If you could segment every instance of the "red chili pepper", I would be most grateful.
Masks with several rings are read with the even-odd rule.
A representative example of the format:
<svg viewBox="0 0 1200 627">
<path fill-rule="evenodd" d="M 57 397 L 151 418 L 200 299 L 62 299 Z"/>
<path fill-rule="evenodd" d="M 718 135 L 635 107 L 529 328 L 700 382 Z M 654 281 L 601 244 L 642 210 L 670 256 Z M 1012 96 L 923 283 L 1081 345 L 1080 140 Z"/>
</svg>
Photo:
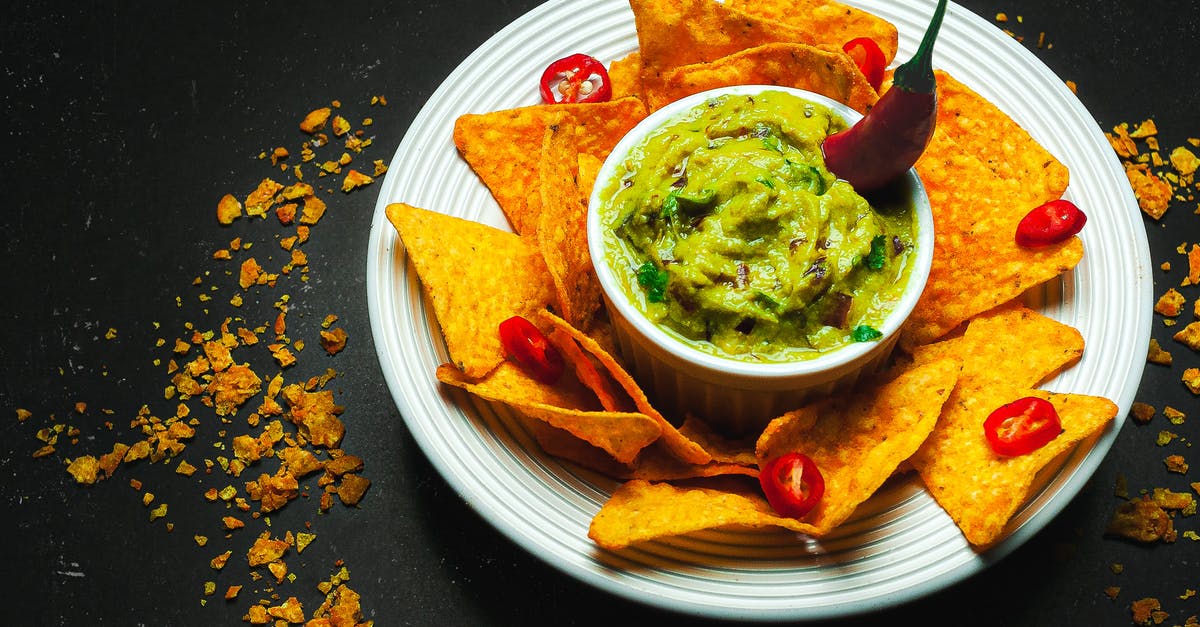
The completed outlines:
<svg viewBox="0 0 1200 627">
<path fill-rule="evenodd" d="M 984 423 L 985 434 L 994 452 L 1003 456 L 1017 456 L 1027 454 L 1039 449 L 1053 440 L 1063 431 L 1059 417 L 1054 407 L 1049 401 L 1036 397 L 1025 397 L 1002 406 L 992 412 Z"/>
<path fill-rule="evenodd" d="M 540 91 L 543 101 L 548 104 L 561 103 L 584 103 L 603 102 L 611 99 L 612 91 L 609 75 L 604 65 L 593 57 L 577 53 L 554 61 L 543 72 L 540 83 Z"/>
<path fill-rule="evenodd" d="M 823 149 L 827 168 L 840 178 L 846 180 L 861 194 L 880 188 L 901 176 L 913 166 L 924 150 L 933 132 L 937 110 L 936 80 L 932 68 L 932 50 L 948 1 L 940 0 L 930 24 L 914 56 L 895 70 L 892 85 L 858 123 L 825 139 Z"/>
<path fill-rule="evenodd" d="M 1058 199 L 1046 203 L 1030 211 L 1018 224 L 1015 236 L 1017 244 L 1024 247 L 1037 247 L 1050 245 L 1063 241 L 1080 232 L 1086 222 L 1086 215 L 1073 203 L 1064 199 Z"/>
<path fill-rule="evenodd" d="M 514 316 L 499 324 L 499 332 L 502 344 L 507 354 L 514 359 L 523 370 L 543 383 L 552 384 L 564 373 L 565 362 L 557 349 L 539 329 L 528 320 L 520 316 Z"/>
<path fill-rule="evenodd" d="M 875 41 L 868 37 L 858 37 L 845 43 L 843 49 L 854 61 L 874 90 L 878 91 L 883 81 L 887 62 L 884 53 Z"/>
<path fill-rule="evenodd" d="M 824 480 L 815 462 L 804 454 L 797 452 L 789 452 L 769 461 L 760 469 L 759 480 L 763 491 L 770 505 L 780 515 L 795 518 L 801 518 L 811 511 L 820 501 L 824 492 Z"/>
</svg>

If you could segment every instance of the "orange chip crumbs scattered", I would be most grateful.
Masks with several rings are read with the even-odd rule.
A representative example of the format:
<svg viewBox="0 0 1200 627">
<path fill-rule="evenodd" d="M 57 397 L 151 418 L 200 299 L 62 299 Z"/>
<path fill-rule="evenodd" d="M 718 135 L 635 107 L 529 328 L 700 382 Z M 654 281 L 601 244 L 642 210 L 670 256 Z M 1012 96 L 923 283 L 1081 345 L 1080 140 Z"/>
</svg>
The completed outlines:
<svg viewBox="0 0 1200 627">
<path fill-rule="evenodd" d="M 1185 385 L 1193 394 L 1200 395 L 1200 368 L 1187 368 L 1184 372 L 1181 378 L 1182 381 Z"/>
<path fill-rule="evenodd" d="M 323 107 L 314 110 L 307 114 L 299 124 L 300 130 L 309 134 L 316 133 L 324 128 L 332 113 L 332 109 L 328 107 Z"/>
<path fill-rule="evenodd" d="M 1132 602 L 1130 606 L 1133 623 L 1136 625 L 1154 625 L 1161 624 L 1168 616 L 1167 612 L 1162 611 L 1160 602 L 1157 598 L 1147 597 Z"/>
<path fill-rule="evenodd" d="M 1147 403 L 1139 402 L 1134 402 L 1131 408 L 1131 414 L 1135 421 L 1141 424 L 1147 423 L 1152 419 L 1156 412 L 1155 408 Z"/>
<path fill-rule="evenodd" d="M 1151 338 L 1148 351 L 1147 361 L 1155 364 L 1169 366 L 1173 364 L 1173 358 L 1170 352 L 1164 350 L 1156 339 Z"/>
<path fill-rule="evenodd" d="M 1172 519 L 1162 507 L 1148 496 L 1127 501 L 1118 506 L 1106 529 L 1106 534 L 1145 543 L 1150 543 L 1159 541 L 1175 542 L 1176 534 Z"/>
<path fill-rule="evenodd" d="M 243 208 L 241 202 L 231 194 L 225 194 L 218 202 L 216 212 L 218 222 L 223 225 L 229 225 L 237 218 L 241 216 Z"/>
<path fill-rule="evenodd" d="M 1169 288 L 1158 300 L 1155 305 L 1154 311 L 1165 316 L 1174 317 L 1180 314 L 1186 301 L 1184 295 L 1174 288 Z"/>
<path fill-rule="evenodd" d="M 1173 196 L 1173 191 L 1169 184 L 1151 172 L 1149 166 L 1142 164 L 1131 164 L 1126 167 L 1125 172 L 1139 203 L 1139 207 L 1148 215 L 1155 219 L 1160 219 L 1165 213 Z"/>
<path fill-rule="evenodd" d="M 354 169 L 351 169 L 347 171 L 341 186 L 341 191 L 348 193 L 353 190 L 373 183 L 373 178 Z"/>
<path fill-rule="evenodd" d="M 343 329 L 339 327 L 328 331 L 320 330 L 320 343 L 323 349 L 330 355 L 334 355 L 344 349 L 347 341 L 347 332 Z"/>
</svg>

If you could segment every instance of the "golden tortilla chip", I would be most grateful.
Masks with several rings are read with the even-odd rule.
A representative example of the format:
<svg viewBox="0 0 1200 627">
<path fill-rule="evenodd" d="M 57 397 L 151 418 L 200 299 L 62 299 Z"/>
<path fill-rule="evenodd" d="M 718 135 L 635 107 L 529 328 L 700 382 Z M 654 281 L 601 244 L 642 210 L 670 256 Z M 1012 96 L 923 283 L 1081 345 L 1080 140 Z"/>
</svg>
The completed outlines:
<svg viewBox="0 0 1200 627">
<path fill-rule="evenodd" d="M 642 82 L 643 96 L 648 98 L 658 90 L 666 72 L 678 67 L 711 61 L 745 49 L 772 42 L 816 43 L 812 33 L 777 21 L 754 16 L 711 0 L 629 0 L 634 14 L 642 66 Z"/>
<path fill-rule="evenodd" d="M 738 439 L 731 439 L 713 430 L 707 421 L 688 415 L 678 429 L 685 437 L 697 443 L 713 457 L 713 461 L 751 466 L 757 468 L 758 460 L 755 449 L 757 434 L 752 435 Z"/>
<path fill-rule="evenodd" d="M 1041 145 L 1019 124 L 995 105 L 944 71 L 936 70 L 938 110 L 936 123 L 966 152 L 980 159 L 1001 179 L 1020 183 L 1013 186 L 1014 195 L 1009 197 L 1008 202 L 1020 204 L 1026 212 L 1048 201 L 1060 198 L 1066 191 L 1069 181 L 1069 170 Z"/>
<path fill-rule="evenodd" d="M 664 72 L 661 89 L 647 95 L 648 104 L 654 109 L 689 95 L 720 87 L 744 84 L 776 85 L 812 91 L 841 102 L 860 112 L 865 112 L 878 100 L 878 96 L 849 56 L 841 52 L 803 44 L 789 43 L 771 43 L 744 50 L 709 62 L 678 67 Z"/>
<path fill-rule="evenodd" d="M 609 66 L 608 71 L 612 92 L 612 100 L 630 96 L 641 98 L 642 94 L 641 78 L 642 68 L 640 53 L 635 51 L 620 59 L 613 61 Z"/>
<path fill-rule="evenodd" d="M 584 468 L 601 473 L 606 477 L 615 478 L 624 476 L 628 471 L 628 466 L 615 460 L 612 455 L 563 429 L 555 427 L 545 421 L 525 416 L 519 414 L 518 418 L 533 435 L 538 444 L 545 453 L 561 460 L 573 463 Z"/>
<path fill-rule="evenodd" d="M 977 546 L 988 545 L 1001 538 L 1006 524 L 1030 495 L 1037 473 L 1056 457 L 1081 441 L 1098 433 L 1115 417 L 1118 408 L 1112 401 L 1098 397 L 1024 389 L 995 382 L 985 383 L 975 380 L 963 380 L 946 405 L 937 428 L 910 460 L 930 492 L 960 528 L 969 542 Z M 1036 396 L 1050 401 L 1058 412 L 1064 431 L 1047 445 L 1029 454 L 1015 457 L 1001 457 L 993 452 L 984 433 L 983 422 L 994 409 L 1025 396 Z"/>
<path fill-rule="evenodd" d="M 386 206 L 386 215 L 396 229 L 426 293 L 430 299 L 452 361 L 470 378 L 479 379 L 505 360 L 498 330 L 499 323 L 514 315 L 521 315 L 534 322 L 537 312 L 554 301 L 554 284 L 539 251 L 517 235 L 468 220 L 397 203 Z"/>
<path fill-rule="evenodd" d="M 708 464 L 713 458 L 698 444 L 688 439 L 657 410 L 653 407 L 645 393 L 630 374 L 618 363 L 616 359 L 595 340 L 548 311 L 540 311 L 541 321 L 563 330 L 576 340 L 583 349 L 598 359 L 611 375 L 633 400 L 638 411 L 655 419 L 662 429 L 662 442 L 675 457 L 687 463 L 698 465 Z"/>
<path fill-rule="evenodd" d="M 580 153 L 577 158 L 578 186 L 582 202 L 587 205 L 600 170 L 604 162 L 592 155 Z"/>
<path fill-rule="evenodd" d="M 538 175 L 541 205 L 537 231 L 537 242 L 554 282 L 561 316 L 575 327 L 586 329 L 593 315 L 601 307 L 601 289 L 594 271 L 589 251 L 586 228 L 587 210 L 578 185 L 576 137 L 571 127 L 556 126 L 545 130 Z"/>
<path fill-rule="evenodd" d="M 623 390 L 618 390 L 617 384 L 607 372 L 599 369 L 593 359 L 579 347 L 578 343 L 567 332 L 556 328 L 547 337 L 558 349 L 567 364 L 570 364 L 578 380 L 594 392 L 602 407 L 608 411 L 633 411 L 632 400 Z"/>
<path fill-rule="evenodd" d="M 951 356 L 963 362 L 962 376 L 1032 388 L 1080 360 L 1084 347 L 1084 339 L 1077 329 L 1057 321 L 1014 301 L 972 318 L 961 335 L 915 348 L 912 362 L 919 364 Z M 1032 343 L 1028 338 L 1038 338 Z"/>
<path fill-rule="evenodd" d="M 525 375 L 507 362 L 485 379 L 477 382 L 466 379 L 454 366 L 444 365 L 438 368 L 437 374 L 440 381 L 466 390 L 483 398 L 507 404 L 527 416 L 542 421 L 567 432 L 610 454 L 620 463 L 630 463 L 642 449 L 659 438 L 661 431 L 656 420 L 642 414 L 587 410 L 574 403 L 575 399 L 559 400 L 564 381 L 560 379 L 554 386 L 546 386 Z M 556 399 L 556 403 L 541 402 L 530 397 L 530 391 L 539 389 Z"/>
<path fill-rule="evenodd" d="M 602 161 L 624 134 L 646 115 L 646 108 L 639 99 L 630 97 L 602 103 L 572 104 L 542 104 L 482 114 L 465 114 L 456 120 L 453 134 L 455 145 L 470 166 L 488 188 L 517 233 L 533 233 L 538 225 L 538 207 L 529 208 L 529 198 L 538 198 L 538 179 L 544 134 L 550 126 L 561 125 L 574 128 L 578 136 L 578 152 L 593 156 Z"/>
<path fill-rule="evenodd" d="M 827 399 L 786 414 L 770 422 L 756 443 L 760 466 L 769 460 L 792 451 L 799 451 L 814 460 L 824 479 L 825 491 L 823 498 L 803 520 L 813 526 L 812 535 L 824 535 L 849 518 L 860 504 L 868 499 L 921 444 L 931 432 L 959 376 L 960 362 L 954 359 L 943 359 L 909 369 L 898 376 L 872 389 L 863 389 L 850 396 Z"/>
<path fill-rule="evenodd" d="M 702 487 L 682 487 L 636 479 L 622 485 L 603 506 L 593 519 L 589 528 L 588 536 L 601 547 L 614 550 L 624 548 L 635 543 L 707 529 L 734 526 L 760 527 L 776 526 L 802 533 L 811 533 L 815 528 L 797 520 L 776 515 L 764 498 L 749 492 L 744 494 Z"/>
<path fill-rule="evenodd" d="M 831 0 L 724 0 L 725 6 L 748 14 L 781 22 L 803 31 L 812 33 L 817 43 L 826 44 L 840 48 L 847 42 L 858 37 L 867 37 L 875 41 L 883 53 L 887 64 L 891 63 L 897 53 L 898 39 L 897 28 L 886 20 L 864 10 Z"/>
<path fill-rule="evenodd" d="M 916 166 L 927 192 L 934 216 L 935 230 L 935 251 L 928 282 L 901 335 L 901 346 L 910 351 L 915 347 L 936 340 L 973 316 L 1013 300 L 1030 288 L 1056 277 L 1075 266 L 1083 256 L 1082 242 L 1077 236 L 1055 245 L 1038 248 L 1024 248 L 1015 244 L 1016 225 L 1031 208 L 1012 201 L 1023 181 L 1000 178 L 982 161 L 962 148 L 939 124 L 925 152 Z"/>
</svg>

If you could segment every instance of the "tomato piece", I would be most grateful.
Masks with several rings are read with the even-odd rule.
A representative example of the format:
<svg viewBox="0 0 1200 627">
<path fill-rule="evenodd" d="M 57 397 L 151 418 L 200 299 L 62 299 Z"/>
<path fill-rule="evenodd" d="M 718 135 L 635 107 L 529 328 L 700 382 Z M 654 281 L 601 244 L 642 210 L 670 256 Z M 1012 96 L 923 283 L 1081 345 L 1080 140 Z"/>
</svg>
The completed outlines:
<svg viewBox="0 0 1200 627">
<path fill-rule="evenodd" d="M 528 374 L 541 382 L 549 384 L 555 383 L 565 370 L 565 362 L 558 350 L 539 329 L 528 320 L 520 316 L 514 316 L 500 323 L 499 332 L 502 344 L 507 354 Z"/>
<path fill-rule="evenodd" d="M 612 89 L 608 72 L 603 64 L 591 56 L 577 53 L 552 62 L 543 72 L 540 82 L 540 95 L 546 104 L 565 103 L 584 103 L 603 102 L 611 99 Z"/>
<path fill-rule="evenodd" d="M 814 461 L 804 454 L 797 452 L 790 452 L 770 460 L 760 468 L 759 479 L 763 491 L 773 509 L 782 516 L 801 518 L 810 512 L 820 501 L 823 496 L 825 486 L 823 477 Z"/>
<path fill-rule="evenodd" d="M 1086 215 L 1073 203 L 1064 199 L 1058 199 L 1046 203 L 1030 211 L 1018 224 L 1015 237 L 1018 245 L 1025 247 L 1035 247 L 1046 246 L 1061 242 L 1080 232 L 1086 223 Z"/>
<path fill-rule="evenodd" d="M 1056 438 L 1063 430 L 1057 411 L 1049 401 L 1035 397 L 1025 397 L 999 407 L 993 411 L 984 422 L 985 435 L 994 452 L 1000 455 L 1010 457 L 1023 455 L 1036 451 Z"/>
<path fill-rule="evenodd" d="M 883 81 L 886 65 L 886 57 L 876 42 L 868 37 L 858 37 L 845 43 L 843 49 L 854 61 L 874 90 L 879 91 Z"/>
</svg>

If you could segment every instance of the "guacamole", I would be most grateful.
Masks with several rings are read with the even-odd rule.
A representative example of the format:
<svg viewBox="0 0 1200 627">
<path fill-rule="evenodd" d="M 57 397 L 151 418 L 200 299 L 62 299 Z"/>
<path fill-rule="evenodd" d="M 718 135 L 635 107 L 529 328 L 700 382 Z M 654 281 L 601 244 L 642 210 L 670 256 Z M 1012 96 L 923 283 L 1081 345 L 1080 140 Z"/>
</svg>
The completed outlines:
<svg viewBox="0 0 1200 627">
<path fill-rule="evenodd" d="M 904 203 L 876 208 L 825 168 L 821 148 L 824 137 L 845 127 L 845 122 L 828 108 L 784 92 L 769 91 L 761 94 L 716 96 L 650 134 L 631 150 L 601 193 L 600 219 L 605 231 L 606 258 L 631 300 L 652 320 L 697 347 L 716 354 L 747 360 L 789 361 L 813 356 L 847 343 L 878 339 L 878 330 L 903 291 L 914 255 L 915 219 L 913 208 Z"/>
</svg>

